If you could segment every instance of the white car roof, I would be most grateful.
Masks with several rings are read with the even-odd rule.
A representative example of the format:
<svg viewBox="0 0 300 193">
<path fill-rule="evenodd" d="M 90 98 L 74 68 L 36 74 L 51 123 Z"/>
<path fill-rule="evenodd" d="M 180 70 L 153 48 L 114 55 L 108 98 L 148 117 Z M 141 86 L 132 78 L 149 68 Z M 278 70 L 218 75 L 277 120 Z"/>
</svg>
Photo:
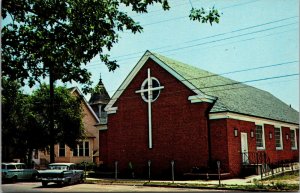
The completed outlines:
<svg viewBox="0 0 300 193">
<path fill-rule="evenodd" d="M 53 165 L 65 165 L 66 166 L 75 165 L 75 163 L 50 163 L 52 164 L 48 164 L 52 166 Z"/>
<path fill-rule="evenodd" d="M 23 163 L 16 163 L 12 162 L 10 163 L 3 163 L 1 164 L 8 165 L 26 165 Z"/>
</svg>

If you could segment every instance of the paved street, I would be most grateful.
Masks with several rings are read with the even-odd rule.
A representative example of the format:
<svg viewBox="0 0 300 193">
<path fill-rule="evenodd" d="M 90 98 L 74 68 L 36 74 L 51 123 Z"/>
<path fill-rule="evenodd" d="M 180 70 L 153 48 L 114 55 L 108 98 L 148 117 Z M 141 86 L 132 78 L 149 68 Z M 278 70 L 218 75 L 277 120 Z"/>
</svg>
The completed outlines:
<svg viewBox="0 0 300 193">
<path fill-rule="evenodd" d="M 201 192 L 206 191 L 204 192 L 211 191 L 207 189 L 196 189 L 178 188 L 174 188 L 152 187 L 141 186 L 125 185 L 115 185 L 93 184 L 79 184 L 61 187 L 55 184 L 50 184 L 46 187 L 42 187 L 40 182 L 18 182 L 20 183 L 8 184 L 2 184 L 1 188 L 3 192 L 151 192 Z M 225 191 L 223 190 L 218 190 L 223 192 Z M 219 191 L 217 190 L 212 190 L 213 191 Z"/>
</svg>

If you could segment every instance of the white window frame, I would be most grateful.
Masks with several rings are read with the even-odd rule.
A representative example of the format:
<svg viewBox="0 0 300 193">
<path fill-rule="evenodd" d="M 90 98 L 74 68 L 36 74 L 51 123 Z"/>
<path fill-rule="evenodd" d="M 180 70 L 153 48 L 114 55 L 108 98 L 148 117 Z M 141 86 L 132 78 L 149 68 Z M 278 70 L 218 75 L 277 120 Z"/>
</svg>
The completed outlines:
<svg viewBox="0 0 300 193">
<path fill-rule="evenodd" d="M 282 127 L 276 126 L 275 125 L 274 129 L 275 143 L 275 147 L 276 145 L 276 134 L 275 129 L 278 128 L 280 132 L 280 147 L 276 147 L 276 151 L 277 150 L 283 150 L 283 146 L 282 133 Z"/>
<path fill-rule="evenodd" d="M 293 150 L 297 150 L 297 136 L 296 129 L 294 128 L 292 129 L 290 129 L 290 131 L 294 131 L 294 136 L 295 146 L 292 146 L 292 142 L 291 145 L 291 149 Z M 289 139 L 292 140 L 292 138 Z"/>
<path fill-rule="evenodd" d="M 72 157 L 90 157 L 91 150 L 90 146 L 91 144 L 89 140 L 85 140 L 80 142 L 79 143 L 83 145 L 83 156 L 80 156 L 79 153 L 79 144 L 78 144 L 76 149 L 77 151 L 77 156 L 74 156 L 74 148 L 72 151 L 72 155 L 71 153 Z M 88 142 L 89 155 L 87 156 L 85 156 L 85 151 L 86 147 L 85 149 L 85 143 Z"/>
<path fill-rule="evenodd" d="M 256 149 L 259 150 L 265 150 L 265 135 L 264 128 L 264 124 L 256 124 L 255 127 L 255 139 L 256 137 L 256 126 L 261 126 L 262 128 L 262 141 L 263 147 L 257 147 L 256 145 Z"/>
</svg>

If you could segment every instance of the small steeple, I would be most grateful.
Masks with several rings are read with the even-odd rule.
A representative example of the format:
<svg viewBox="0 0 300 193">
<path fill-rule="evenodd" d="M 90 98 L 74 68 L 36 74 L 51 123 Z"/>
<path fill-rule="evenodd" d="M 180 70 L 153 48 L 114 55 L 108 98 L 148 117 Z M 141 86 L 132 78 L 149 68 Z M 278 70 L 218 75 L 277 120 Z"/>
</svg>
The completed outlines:
<svg viewBox="0 0 300 193">
<path fill-rule="evenodd" d="M 100 84 L 104 84 L 102 82 L 101 74 L 100 72 L 100 77 L 98 85 Z"/>
<path fill-rule="evenodd" d="M 100 78 L 98 83 L 95 87 L 93 93 L 91 93 L 91 97 L 89 101 L 90 106 L 91 105 L 96 104 L 107 104 L 109 102 L 110 98 L 110 97 L 102 81 L 101 72 L 100 74 Z"/>
</svg>

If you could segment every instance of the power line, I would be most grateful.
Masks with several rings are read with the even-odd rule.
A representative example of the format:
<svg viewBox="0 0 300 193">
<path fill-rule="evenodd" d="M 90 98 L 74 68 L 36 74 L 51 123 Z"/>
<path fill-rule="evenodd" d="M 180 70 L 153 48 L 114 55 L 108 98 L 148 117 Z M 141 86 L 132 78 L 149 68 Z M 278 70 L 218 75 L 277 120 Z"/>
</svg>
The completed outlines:
<svg viewBox="0 0 300 193">
<path fill-rule="evenodd" d="M 293 30 L 298 30 L 296 29 L 290 29 L 292 30 L 282 31 L 284 32 L 273 33 L 261 36 L 255 37 L 253 37 L 245 39 L 240 40 L 227 43 L 217 45 L 208 47 L 202 47 L 203 48 L 202 49 L 207 48 L 211 48 L 227 45 L 235 43 L 237 43 L 253 40 L 265 37 L 276 35 L 283 34 L 281 33 L 291 32 Z M 141 56 L 137 56 L 135 57 L 125 58 L 121 60 L 118 61 L 124 61 L 140 57 Z M 168 52 L 166 51 L 161 51 L 161 53 Z M 200 49 L 196 49 L 198 50 L 202 50 L 201 49 L 200 47 Z M 171 54 L 169 55 L 173 55 L 175 54 Z M 118 62 L 119 64 L 121 63 L 119 62 Z M 92 65 L 95 66 L 97 65 Z M 179 50 L 181 50 L 180 48 Z"/>
<path fill-rule="evenodd" d="M 267 31 L 284 27 L 289 26 L 295 24 L 297 24 L 297 22 L 292 23 L 288 24 L 287 24 L 270 28 L 265 29 L 252 32 L 248 32 L 246 33 L 233 36 L 220 39 L 209 41 L 201 43 L 194 44 L 192 45 L 184 46 L 177 48 L 170 49 L 168 50 L 160 51 L 160 53 L 174 52 L 174 51 L 186 49 L 198 46 L 206 45 L 209 44 L 222 41 L 231 39 L 235 38 L 249 35 L 258 33 Z M 119 60 L 118 61 L 118 62 L 139 57 L 140 56 L 135 56 L 133 57 L 124 58 Z"/>
<path fill-rule="evenodd" d="M 263 69 L 273 67 L 285 65 L 295 63 L 300 61 L 297 60 L 293 61 L 287 62 L 275 64 L 263 66 L 251 68 L 240 70 L 232 71 L 219 74 L 215 74 L 207 76 L 201 77 L 199 77 L 187 79 L 185 80 L 192 80 L 196 79 L 207 78 L 216 76 L 220 76 L 224 75 L 237 73 L 249 71 L 254 70 Z"/>
<path fill-rule="evenodd" d="M 207 91 L 207 93 L 212 92 L 232 90 L 240 89 L 249 88 L 249 86 L 259 86 L 268 85 L 282 83 L 284 82 L 299 81 L 299 78 L 295 79 L 293 79 L 281 81 L 274 81 L 266 83 L 261 84 L 249 85 L 243 85 L 239 87 L 233 87 L 229 89 L 228 88 L 210 91 Z M 135 96 L 133 97 L 129 97 L 132 98 L 140 98 L 140 96 Z M 117 98 L 113 99 L 115 100 L 119 99 Z M 127 98 L 129 98 L 128 96 Z"/>
<path fill-rule="evenodd" d="M 216 90 L 210 91 L 206 91 L 209 92 L 224 91 L 224 90 L 228 91 L 226 90 L 234 90 L 238 89 L 249 88 L 249 86 L 253 86 L 251 87 L 257 86 L 268 85 L 281 83 L 285 82 L 298 81 L 299 81 L 299 78 L 295 79 L 293 79 L 281 81 L 274 81 L 266 83 L 260 84 L 249 85 L 245 85 L 238 87 L 233 87 L 229 89 L 228 88 Z M 138 96 L 133 96 L 135 97 L 131 97 L 133 98 L 137 97 L 138 99 Z"/>
<path fill-rule="evenodd" d="M 227 43 L 220 44 L 213 46 L 203 47 L 199 49 L 196 50 L 198 50 L 207 49 L 216 47 L 220 47 L 221 46 L 233 44 L 243 42 L 257 39 L 266 37 L 270 36 L 279 35 L 283 33 L 291 32 L 297 30 L 298 30 L 298 28 L 294 28 L 289 30 L 279 32 L 277 33 L 271 33 L 266 35 L 255 37 L 244 39 L 240 40 Z M 177 53 L 172 53 L 174 54 L 168 54 L 171 55 L 177 55 Z M 91 67 L 94 68 L 96 67 Z M 90 67 L 89 69 L 91 69 Z"/>
<path fill-rule="evenodd" d="M 191 45 L 190 46 L 186 46 L 178 48 L 171 49 L 164 51 L 162 51 L 163 53 L 170 52 L 178 50 L 180 50 L 192 47 L 203 45 L 210 43 L 218 42 L 221 41 L 230 39 L 234 38 L 248 35 L 257 33 L 271 30 L 283 27 L 292 25 L 297 23 L 299 22 L 296 22 L 292 23 L 283 25 L 270 28 L 262 30 L 251 32 L 246 33 L 238 35 L 225 38 L 220 39 L 207 42 Z"/>
<path fill-rule="evenodd" d="M 262 78 L 258 79 L 254 79 L 241 82 L 236 82 L 225 84 L 220 85 L 216 85 L 204 87 L 197 87 L 193 89 L 190 90 L 194 91 L 197 91 L 203 89 L 215 88 L 227 86 L 236 85 L 242 85 L 246 83 L 256 82 L 270 80 L 283 78 L 295 76 L 299 76 L 299 73 L 294 73 L 296 74 L 289 74 L 277 76 Z M 176 93 L 185 92 L 186 90 L 187 89 L 174 91 L 172 92 L 168 92 L 168 94 L 172 94 Z M 128 97 L 124 96 L 121 98 L 125 99 L 123 98 L 127 99 L 141 97 L 139 96 L 132 96 Z M 116 101 L 116 100 L 121 97 L 117 97 L 115 98 L 111 98 L 110 102 L 111 101 Z M 224 90 L 231 90 L 236 89 L 238 88 L 227 88 Z M 212 91 L 205 91 L 208 92 L 214 92 Z M 120 91 L 122 90 L 118 90 L 116 91 Z"/>
<path fill-rule="evenodd" d="M 258 1 L 261 1 L 259 0 L 254 0 L 250 1 L 247 1 L 249 2 L 235 4 L 220 8 L 220 10 L 223 10 L 244 5 L 254 3 Z M 164 11 L 164 10 L 160 8 L 161 9 L 155 9 L 157 10 L 150 11 L 146 13 L 138 14 L 133 15 L 132 17 L 137 17 L 146 16 L 153 13 L 160 12 Z M 169 6 L 171 7 L 172 10 L 174 7 L 178 7 L 189 4 L 193 5 L 193 3 L 189 0 L 189 2 L 185 3 L 181 3 Z M 184 18 L 188 17 L 187 16 L 183 16 L 180 18 L 178 19 Z M 156 16 L 159 16 L 163 14 L 163 13 L 159 14 L 156 14 Z M 199 0 L 198 0 L 195 2 L 194 3 L 198 4 L 199 2 Z M 158 23 L 161 23 L 159 20 Z M 174 20 L 176 20 L 175 17 Z M 202 5 L 201 7 L 203 7 Z M 151 25 L 153 25 L 152 23 Z"/>
<path fill-rule="evenodd" d="M 189 2 L 192 8 L 193 8 L 193 5 L 191 0 L 189 0 Z"/>
<path fill-rule="evenodd" d="M 229 6 L 221 8 L 221 10 L 228 9 L 228 8 L 237 7 L 243 5 L 250 4 L 261 0 L 251 0 L 253 1 L 244 2 L 246 3 L 241 3 Z"/>
<path fill-rule="evenodd" d="M 160 8 L 161 9 L 155 9 L 157 10 L 150 11 L 146 13 L 138 14 L 137 14 L 132 17 L 136 17 L 145 16 L 147 13 L 147 15 L 152 13 L 164 11 L 164 10 Z M 177 7 L 188 4 L 189 3 L 179 3 L 181 4 L 176 4 L 171 6 L 171 9 L 175 7 Z M 160 15 L 162 14 L 158 14 L 156 15 Z M 200 0 L 196 0 L 198 1 Z"/>
<path fill-rule="evenodd" d="M 300 73 L 296 73 L 294 74 L 290 74 L 272 77 L 263 78 L 259 79 L 249 80 L 241 82 L 237 82 L 225 84 L 211 86 L 198 88 L 199 89 L 206 89 L 211 88 L 222 87 L 231 85 L 235 85 L 247 83 L 261 81 L 269 80 L 274 79 L 283 78 L 293 76 L 298 76 L 299 74 Z"/>
<path fill-rule="evenodd" d="M 183 19 L 188 17 L 188 15 L 184 15 L 184 16 L 177 17 L 169 19 L 157 21 L 155 22 L 143 24 L 143 26 L 155 25 L 158 24 L 167 22 L 176 20 Z M 256 1 L 260 1 L 261 0 L 257 0 L 253 1 L 249 1 L 244 3 L 240 3 L 225 7 L 219 9 L 221 10 L 228 9 L 234 7 L 236 7 L 248 4 L 258 2 Z"/>
<path fill-rule="evenodd" d="M 179 43 L 181 44 L 193 42 L 201 40 L 203 40 L 215 37 L 222 36 L 224 35 L 233 33 L 246 30 L 271 24 L 287 20 L 292 19 L 297 17 L 299 16 L 294 16 L 286 18 L 285 18 L 269 22 L 248 27 L 235 30 L 234 30 L 227 32 L 213 35 L 204 37 L 191 40 Z M 117 56 L 115 57 L 110 58 L 113 59 L 114 59 L 128 56 L 140 54 L 144 53 L 145 52 L 136 52 L 128 54 Z M 150 49 L 155 51 L 160 49 L 167 48 L 178 44 L 172 44 L 174 45 L 169 45 L 156 48 Z M 91 63 L 98 63 L 98 61 L 94 61 L 87 65 L 85 66 L 93 66 L 93 64 Z M 126 58 L 122 60 L 132 59 L 133 57 L 129 58 Z M 257 32 L 249 32 L 252 33 L 256 33 L 261 32 L 259 31 Z M 137 56 L 133 58 L 140 57 L 138 56 Z M 248 35 L 250 34 L 245 34 Z M 272 29 L 274 29 L 273 27 Z M 234 35 L 233 37 L 235 37 Z M 218 41 L 220 41 L 219 39 Z M 213 41 L 212 43 L 214 43 Z"/>
<path fill-rule="evenodd" d="M 237 30 L 235 30 L 228 32 L 223 33 L 214 35 L 201 38 L 197 39 L 190 40 L 185 42 L 181 42 L 183 43 L 187 43 L 192 42 L 199 40 L 205 39 L 213 37 L 217 37 L 218 36 L 227 34 L 236 32 L 241 31 L 248 29 L 265 25 L 278 22 L 293 18 L 294 18 L 299 16 L 292 16 L 294 17 L 290 17 L 282 19 L 269 22 L 262 24 L 251 26 L 246 28 L 242 28 Z M 114 58 L 122 57 L 135 54 L 139 54 L 142 52 L 137 52 L 129 54 L 113 57 L 112 56 L 112 60 Z M 160 49 L 166 47 L 167 47 L 169 46 L 166 46 L 162 47 L 151 49 L 153 50 Z M 252 2 L 256 2 L 254 1 L 249 1 Z M 259 1 L 261 0 L 257 0 L 255 1 Z M 230 7 L 225 7 L 228 8 Z M 244 4 L 246 4 L 245 2 Z M 144 24 L 143 26 L 145 26 Z"/>
<path fill-rule="evenodd" d="M 254 37 L 241 40 L 230 42 L 229 43 L 225 43 L 213 46 L 205 47 L 201 48 L 203 49 L 207 49 L 211 48 L 218 47 L 226 45 L 230 45 L 231 44 L 243 42 L 257 39 L 266 37 L 271 36 L 278 35 L 283 33 L 290 32 L 296 30 L 298 30 L 298 28 L 293 28 L 293 29 L 282 31 L 277 33 L 273 33 L 257 37 Z M 95 65 L 86 66 L 87 69 L 91 69 L 100 68 L 97 64 L 93 64 Z M 171 54 L 168 55 L 176 55 L 176 53 L 174 54 L 175 53 Z M 135 56 L 137 57 L 133 57 L 136 58 L 141 57 L 139 56 Z M 126 60 L 128 59 L 124 59 L 124 61 Z M 134 59 L 132 58 L 131 58 L 129 59 Z M 104 66 L 103 66 L 101 67 L 106 67 Z M 119 63 L 120 65 L 120 62 Z"/>
<path fill-rule="evenodd" d="M 235 30 L 234 30 L 227 32 L 214 35 L 201 38 L 187 41 L 183 43 L 188 43 L 200 40 L 206 39 L 208 38 L 220 36 L 233 33 L 242 31 L 254 28 L 263 26 L 279 22 L 295 18 L 300 17 L 298 16 L 291 16 L 293 17 L 289 17 L 273 21 L 268 22 L 261 24 L 251 26 Z"/>
<path fill-rule="evenodd" d="M 268 22 L 261 24 L 251 26 L 239 29 L 230 31 L 228 32 L 221 33 L 213 35 L 200 38 L 198 38 L 183 42 L 179 43 L 178 44 L 181 44 L 193 42 L 197 41 L 211 38 L 233 33 L 246 30 L 271 24 L 287 20 L 292 19 L 297 17 L 299 16 L 292 16 L 294 17 L 290 17 L 277 20 L 269 22 Z M 119 56 L 114 57 L 112 58 L 117 58 L 132 55 L 139 54 L 142 52 L 134 52 L 136 53 L 132 53 Z M 172 44 L 174 45 L 169 45 L 161 47 L 155 48 L 151 49 L 153 50 L 156 50 L 172 46 L 177 44 Z"/>
<path fill-rule="evenodd" d="M 237 73 L 242 72 L 250 71 L 260 69 L 269 68 L 279 66 L 287 65 L 299 62 L 298 60 L 293 60 L 295 61 L 291 61 L 280 63 L 268 65 L 258 67 L 243 69 L 234 71 L 226 72 L 218 74 L 213 74 L 205 76 L 195 77 L 187 79 L 181 80 L 183 81 L 187 81 L 191 80 L 207 78 L 212 77 L 225 75 Z M 114 92 L 123 90 L 125 89 L 116 89 L 118 90 L 113 90 L 107 92 Z M 165 82 L 165 84 L 168 83 L 170 82 Z"/>
<path fill-rule="evenodd" d="M 299 78 L 295 79 L 293 79 L 282 81 L 274 81 L 270 83 L 271 82 L 262 84 L 250 85 L 245 85 L 240 87 L 230 88 L 230 90 L 240 89 L 244 88 L 248 88 L 250 86 L 258 86 L 265 85 L 276 84 L 284 82 L 296 81 L 295 80 L 299 81 Z M 216 90 L 209 91 L 207 92 L 212 92 L 221 91 L 228 90 L 228 88 L 224 89 Z"/>
</svg>

